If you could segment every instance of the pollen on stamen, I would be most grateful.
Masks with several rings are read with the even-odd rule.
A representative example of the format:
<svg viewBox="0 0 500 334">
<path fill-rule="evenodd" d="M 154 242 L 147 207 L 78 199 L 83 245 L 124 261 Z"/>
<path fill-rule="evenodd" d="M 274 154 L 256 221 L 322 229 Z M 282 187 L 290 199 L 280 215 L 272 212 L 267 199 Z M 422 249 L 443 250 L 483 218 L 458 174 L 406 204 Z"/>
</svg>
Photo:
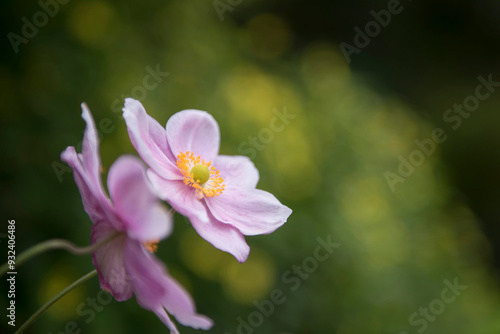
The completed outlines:
<svg viewBox="0 0 500 334">
<path fill-rule="evenodd" d="M 188 151 L 180 153 L 177 157 L 177 166 L 184 178 L 183 183 L 195 189 L 198 198 L 219 196 L 223 192 L 225 187 L 223 178 L 220 177 L 220 172 L 212 165 L 211 160 L 207 162 L 199 156 L 195 157 L 193 152 Z"/>
<path fill-rule="evenodd" d="M 145 249 L 151 253 L 155 253 L 157 251 L 158 247 L 158 245 L 159 241 L 157 240 L 155 241 L 153 241 L 144 243 L 144 247 L 147 248 Z"/>
</svg>

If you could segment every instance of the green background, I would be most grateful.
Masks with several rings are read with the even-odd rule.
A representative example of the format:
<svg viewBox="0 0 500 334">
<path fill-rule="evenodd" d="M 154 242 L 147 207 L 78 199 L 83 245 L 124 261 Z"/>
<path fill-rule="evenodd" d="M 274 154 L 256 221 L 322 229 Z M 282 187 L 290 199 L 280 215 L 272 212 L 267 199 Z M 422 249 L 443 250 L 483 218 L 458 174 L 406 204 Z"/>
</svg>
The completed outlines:
<svg viewBox="0 0 500 334">
<path fill-rule="evenodd" d="M 1 10 L 3 39 L 0 68 L 1 124 L 1 202 L 4 234 L 8 218 L 16 221 L 17 252 L 50 238 L 63 238 L 83 246 L 89 243 L 91 222 L 84 211 L 76 184 L 58 157 L 66 147 L 81 143 L 84 126 L 79 103 L 86 101 L 101 131 L 101 153 L 104 172 L 122 154 L 134 154 L 120 110 L 125 96 L 140 98 L 149 113 L 164 125 L 173 113 L 187 108 L 210 111 L 221 127 L 221 154 L 250 156 L 261 173 L 258 188 L 271 192 L 294 211 L 286 224 L 271 235 L 247 237 L 252 252 L 244 265 L 202 240 L 182 216 L 176 215 L 173 236 L 161 242 L 157 253 L 173 275 L 191 292 L 199 311 L 216 322 L 210 333 L 238 333 L 239 319 L 256 324 L 258 305 L 281 290 L 284 300 L 258 325 L 239 333 L 313 333 L 362 334 L 451 333 L 495 334 L 500 332 L 499 262 L 500 160 L 498 121 L 500 93 L 494 92 L 455 130 L 443 118 L 445 111 L 474 93 L 480 76 L 499 79 L 499 1 L 417 1 L 401 3 L 402 11 L 347 63 L 339 45 L 342 41 L 354 45 L 355 28 L 374 20 L 369 11 L 387 8 L 388 1 L 316 2 L 243 0 L 223 3 L 233 8 L 219 15 L 211 1 L 144 1 L 137 2 L 72 0 L 60 7 L 16 53 L 9 40 L 8 33 L 22 35 L 25 16 L 30 23 L 41 8 L 36 1 L 3 1 Z M 153 313 L 139 307 L 134 299 L 119 303 L 100 292 L 96 277 L 60 300 L 31 327 L 28 333 L 151 333 L 169 332 Z M 42 304 L 66 286 L 93 269 L 90 256 L 73 256 L 59 250 L 36 257 L 17 269 L 16 300 L 18 326 Z M 392 191 L 383 173 L 397 173 L 400 155 L 406 159 L 419 148 L 414 142 L 429 139 L 436 128 L 442 129 L 447 137 Z M 340 244 L 330 256 L 301 277 L 289 271 L 297 266 L 310 265 L 320 238 Z M 455 282 L 468 287 L 450 303 L 440 303 L 446 282 Z M 142 89 L 149 67 L 170 73 L 153 89 Z M 267 140 L 273 117 L 284 110 L 295 117 Z M 5 310 L 7 285 L 2 277 L 0 299 Z M 438 311 L 426 318 L 418 313 L 428 307 Z M 260 137 L 259 146 L 251 148 L 250 137 Z M 11 332 L 2 313 L 0 328 Z M 196 330 L 179 326 L 181 333 L 201 333 Z M 0 239 L 1 251 L 6 254 L 6 239 Z"/>
</svg>

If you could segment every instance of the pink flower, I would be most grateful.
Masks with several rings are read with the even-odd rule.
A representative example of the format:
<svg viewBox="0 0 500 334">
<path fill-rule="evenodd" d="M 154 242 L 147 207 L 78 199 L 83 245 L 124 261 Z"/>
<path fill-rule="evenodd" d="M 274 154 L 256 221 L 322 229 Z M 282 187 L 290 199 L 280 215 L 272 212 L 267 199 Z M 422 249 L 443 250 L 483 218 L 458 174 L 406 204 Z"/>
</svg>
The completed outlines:
<svg viewBox="0 0 500 334">
<path fill-rule="evenodd" d="M 159 196 L 167 201 L 175 210 L 188 217 L 196 231 L 206 240 L 219 249 L 233 254 L 239 262 L 244 262 L 247 258 L 250 250 L 243 235 L 254 235 L 270 233 L 285 223 L 292 211 L 281 203 L 270 193 L 255 188 L 260 177 L 254 165 L 247 157 L 218 155 L 220 140 L 219 126 L 212 116 L 204 111 L 186 110 L 174 114 L 167 122 L 166 131 L 152 118 L 148 115 L 140 102 L 129 98 L 125 100 L 124 115 L 131 140 L 138 153 L 149 166 L 148 175 Z"/>
<path fill-rule="evenodd" d="M 139 159 L 129 156 L 120 157 L 110 168 L 107 182 L 111 200 L 107 196 L 103 189 L 100 172 L 99 144 L 94 121 L 86 105 L 82 104 L 82 117 L 87 124 L 82 145 L 82 154 L 77 154 L 74 147 L 69 147 L 61 154 L 61 158 L 73 168 L 75 180 L 80 191 L 85 209 L 93 223 L 90 243 L 94 244 L 114 236 L 110 241 L 93 253 L 93 262 L 98 272 L 101 288 L 114 296 L 117 301 L 128 300 L 134 293 L 138 303 L 144 308 L 153 311 L 173 333 L 178 333 L 176 326 L 170 319 L 165 309 L 177 319 L 181 324 L 195 328 L 209 329 L 212 325 L 211 320 L 201 315 L 196 314 L 194 304 L 188 293 L 168 274 L 164 265 L 148 251 L 154 243 L 165 237 L 170 233 L 172 225 L 171 218 L 165 208 L 151 190 L 146 175 L 145 167 Z"/>
</svg>

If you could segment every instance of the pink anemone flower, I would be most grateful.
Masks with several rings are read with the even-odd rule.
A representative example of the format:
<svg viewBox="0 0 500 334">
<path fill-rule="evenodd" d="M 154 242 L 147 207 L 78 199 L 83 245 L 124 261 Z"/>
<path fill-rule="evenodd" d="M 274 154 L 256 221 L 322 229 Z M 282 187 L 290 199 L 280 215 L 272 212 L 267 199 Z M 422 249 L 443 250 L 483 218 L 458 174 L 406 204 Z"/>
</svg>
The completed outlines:
<svg viewBox="0 0 500 334">
<path fill-rule="evenodd" d="M 107 181 L 111 199 L 105 194 L 101 180 L 100 168 L 99 145 L 94 121 L 86 105 L 82 104 L 82 117 L 87 124 L 82 145 L 82 154 L 77 154 L 74 147 L 68 147 L 61 155 L 62 160 L 72 167 L 75 181 L 80 191 L 84 207 L 92 221 L 91 243 L 95 244 L 106 240 L 110 240 L 93 253 L 93 262 L 97 270 L 102 289 L 112 294 L 117 301 L 129 300 L 134 293 L 137 301 L 143 308 L 153 311 L 174 334 L 179 332 L 165 310 L 176 318 L 181 324 L 195 328 L 208 329 L 212 326 L 212 321 L 205 316 L 197 314 L 192 299 L 179 283 L 169 276 L 165 267 L 152 253 L 158 241 L 166 237 L 172 230 L 171 216 L 153 192 L 146 175 L 146 168 L 140 160 L 132 156 L 125 156 L 118 159 L 110 168 Z"/>
<path fill-rule="evenodd" d="M 188 217 L 198 234 L 217 248 L 230 253 L 240 262 L 244 262 L 248 256 L 250 249 L 245 240 L 244 235 L 255 235 L 271 233 L 286 222 L 293 210 L 281 204 L 271 193 L 256 188 L 259 177 L 259 173 L 249 158 L 242 156 L 231 156 L 219 155 L 220 133 L 216 120 L 207 112 L 196 110 L 184 110 L 173 115 L 166 124 L 166 131 L 158 122 L 148 115 L 140 102 L 130 98 L 126 98 L 123 115 L 126 122 L 131 140 L 138 153 L 149 166 L 148 175 L 159 196 L 166 201 L 178 212 Z"/>
</svg>

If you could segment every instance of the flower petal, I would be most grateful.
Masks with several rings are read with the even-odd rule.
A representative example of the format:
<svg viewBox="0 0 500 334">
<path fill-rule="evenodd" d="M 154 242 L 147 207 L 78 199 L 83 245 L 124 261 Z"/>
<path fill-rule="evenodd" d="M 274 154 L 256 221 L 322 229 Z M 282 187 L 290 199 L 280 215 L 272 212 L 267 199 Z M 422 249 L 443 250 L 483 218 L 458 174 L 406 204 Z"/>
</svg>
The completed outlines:
<svg viewBox="0 0 500 334">
<path fill-rule="evenodd" d="M 216 121 L 211 115 L 204 111 L 194 110 L 183 110 L 171 116 L 166 125 L 167 135 L 167 140 L 174 156 L 176 157 L 182 152 L 191 151 L 195 156 L 199 156 L 207 161 L 213 160 L 218 154 L 220 142 L 220 134 L 219 127 Z"/>
<path fill-rule="evenodd" d="M 73 176 L 81 195 L 83 204 L 86 211 L 93 223 L 100 221 L 106 220 L 106 214 L 103 205 L 94 194 L 95 191 L 93 186 L 86 176 L 86 175 L 81 162 L 76 152 L 74 147 L 68 147 L 61 155 L 61 159 L 73 168 Z"/>
<path fill-rule="evenodd" d="M 163 283 L 162 278 L 165 271 L 163 264 L 156 259 L 149 253 L 145 249 L 141 243 L 135 240 L 127 239 L 124 249 L 124 253 L 125 259 L 124 263 L 129 279 L 129 280 L 138 302 L 142 307 L 154 311 L 161 305 L 166 292 L 166 288 Z"/>
<path fill-rule="evenodd" d="M 203 200 L 197 200 L 194 189 L 186 185 L 181 181 L 174 181 L 166 180 L 160 177 L 152 170 L 148 170 L 147 173 L 159 196 L 168 201 L 171 206 L 178 212 L 187 217 L 199 235 L 220 250 L 231 253 L 240 262 L 246 261 L 250 250 L 241 232 L 236 228 L 230 225 L 219 222 L 210 213 L 209 209 L 203 204 Z"/>
<path fill-rule="evenodd" d="M 130 138 L 134 147 L 143 160 L 154 170 L 165 178 L 174 179 L 182 179 L 182 175 L 179 172 L 176 166 L 176 159 L 169 148 L 164 128 L 155 120 L 147 114 L 144 108 L 140 102 L 131 98 L 126 98 L 123 110 L 123 116 L 126 122 Z"/>
<path fill-rule="evenodd" d="M 226 224 L 232 225 L 245 235 L 254 235 L 270 233 L 285 223 L 292 212 L 292 210 L 281 204 L 271 193 L 257 189 L 236 189 L 228 188 L 219 196 L 211 198 L 206 198 L 206 203 L 214 217 L 218 220 Z"/>
<path fill-rule="evenodd" d="M 200 220 L 204 221 L 208 220 L 206 209 L 200 200 L 199 201 L 196 197 L 195 189 L 183 183 L 183 181 L 177 181 L 167 180 L 161 177 L 152 170 L 148 170 L 147 173 L 152 185 L 159 197 L 167 201 L 173 209 L 183 215 L 188 216 L 197 216 Z"/>
<path fill-rule="evenodd" d="M 142 307 L 154 311 L 157 315 L 172 331 L 177 332 L 177 329 L 163 309 L 164 306 L 181 324 L 191 327 L 209 329 L 212 325 L 211 320 L 203 316 L 196 313 L 193 301 L 187 292 L 172 278 L 167 274 L 164 266 L 152 255 L 145 251 L 144 247 L 135 241 L 129 240 L 125 249 L 126 260 L 125 264 L 128 273 L 130 277 L 130 281 L 138 302 Z"/>
<path fill-rule="evenodd" d="M 103 220 L 114 220 L 107 216 L 112 212 L 109 200 L 104 192 L 102 184 L 100 171 L 99 142 L 94 121 L 86 105 L 82 103 L 82 117 L 86 122 L 86 128 L 82 144 L 83 154 L 77 154 L 74 147 L 68 147 L 61 155 L 61 159 L 69 165 L 74 171 L 74 179 L 80 191 L 85 209 L 94 223 Z"/>
<path fill-rule="evenodd" d="M 218 221 L 209 213 L 209 221 L 202 221 L 194 217 L 188 217 L 190 220 L 192 225 L 199 235 L 204 239 L 220 250 L 230 253 L 241 263 L 246 261 L 250 252 L 250 248 L 246 242 L 242 233 L 236 228 L 228 224 L 225 224 Z"/>
<path fill-rule="evenodd" d="M 94 120 L 86 104 L 82 102 L 82 117 L 87 124 L 82 143 L 82 151 L 81 158 L 84 170 L 87 172 L 87 175 L 94 185 L 103 192 L 100 170 L 101 164 L 99 153 L 99 140 Z"/>
<path fill-rule="evenodd" d="M 231 156 L 219 155 L 214 161 L 214 166 L 219 170 L 220 174 L 224 181 L 226 188 L 233 188 L 254 189 L 258 183 L 259 177 L 259 173 L 253 162 L 248 157 L 242 156 Z"/>
<path fill-rule="evenodd" d="M 93 263 L 98 272 L 101 289 L 109 292 L 114 296 L 117 301 L 123 301 L 132 297 L 132 288 L 129 283 L 124 264 L 124 245 L 126 241 L 124 234 L 115 238 L 101 247 L 92 254 Z M 93 224 L 91 235 L 91 244 L 97 243 L 113 235 L 113 233 L 117 233 L 116 229 L 111 224 L 104 222 Z"/>
<path fill-rule="evenodd" d="M 198 329 L 198 328 L 207 330 L 212 327 L 213 323 L 208 317 L 196 313 L 194 302 L 188 292 L 173 278 L 167 275 L 165 277 L 165 284 L 167 287 L 167 294 L 163 302 L 163 304 L 168 312 L 174 316 L 177 320 L 179 322 L 185 326 L 187 326 Z"/>
<path fill-rule="evenodd" d="M 160 319 L 170 330 L 170 334 L 180 334 L 176 326 L 172 321 L 168 315 L 163 307 L 164 306 L 159 306 L 156 310 L 152 310 Z"/>
<path fill-rule="evenodd" d="M 139 159 L 132 156 L 124 156 L 120 158 L 111 166 L 108 177 L 108 188 L 112 199 L 116 214 L 120 216 L 127 234 L 129 237 L 145 242 L 162 239 L 168 235 L 172 229 L 172 222 L 168 212 L 153 192 L 146 175 L 145 167 Z"/>
</svg>

